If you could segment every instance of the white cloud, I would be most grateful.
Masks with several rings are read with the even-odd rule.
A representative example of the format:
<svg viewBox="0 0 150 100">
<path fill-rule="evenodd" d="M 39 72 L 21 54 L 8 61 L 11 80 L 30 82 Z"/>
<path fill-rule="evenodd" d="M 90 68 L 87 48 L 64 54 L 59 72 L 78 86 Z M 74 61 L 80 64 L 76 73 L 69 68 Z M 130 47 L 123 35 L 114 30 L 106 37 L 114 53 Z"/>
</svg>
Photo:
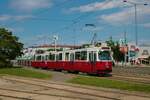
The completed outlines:
<svg viewBox="0 0 150 100">
<path fill-rule="evenodd" d="M 102 2 L 96 2 L 85 5 L 80 5 L 82 6 L 70 8 L 69 12 L 76 12 L 74 11 L 81 12 L 86 12 L 97 11 L 108 10 L 112 10 L 114 8 L 122 8 L 122 10 L 117 10 L 117 12 L 113 12 L 110 14 L 105 14 L 100 16 L 99 18 L 104 21 L 108 23 L 115 24 L 126 23 L 130 23 L 134 22 L 134 5 L 129 3 L 129 2 L 140 4 L 141 5 L 137 5 L 137 11 L 138 21 L 140 21 L 140 23 L 144 22 L 144 20 L 148 21 L 148 16 L 150 16 L 150 6 L 145 6 L 144 8 L 144 3 L 148 2 L 149 4 L 149 0 L 126 0 L 129 1 L 128 3 L 123 2 L 123 0 L 106 0 Z"/>
<path fill-rule="evenodd" d="M 148 45 L 150 45 L 149 42 L 150 44 L 150 42 L 149 38 L 143 38 L 139 40 L 139 42 L 142 46 L 142 44 Z"/>
<path fill-rule="evenodd" d="M 20 27 L 6 27 L 6 29 L 14 33 L 15 34 L 16 33 L 20 33 L 24 31 L 24 28 Z"/>
<path fill-rule="evenodd" d="M 8 15 L 0 15 L 0 21 L 6 21 L 10 19 L 12 17 Z"/>
<path fill-rule="evenodd" d="M 10 6 L 14 9 L 22 11 L 30 11 L 42 8 L 48 8 L 52 6 L 52 4 L 51 0 L 12 0 L 10 4 Z"/>
<path fill-rule="evenodd" d="M 94 32 L 98 32 L 102 30 L 104 28 L 100 26 L 96 26 L 98 27 L 86 27 L 82 28 L 83 31 Z"/>
<path fill-rule="evenodd" d="M 27 19 L 32 18 L 36 18 L 34 16 L 30 15 L 14 15 L 16 16 L 12 15 L 0 15 L 0 21 L 8 21 L 12 20 L 13 22 L 13 20 L 18 21 Z"/>
<path fill-rule="evenodd" d="M 107 15 L 109 14 L 102 15 L 101 14 L 100 19 L 108 23 L 113 24 L 119 24 L 125 22 L 129 22 L 129 21 L 132 17 L 132 13 L 134 13 L 132 9 L 130 8 L 126 9 L 125 9 L 119 12 L 114 13 Z"/>
<path fill-rule="evenodd" d="M 125 2 L 122 1 L 124 0 L 106 0 L 102 2 L 95 2 L 83 5 L 77 7 L 73 7 L 66 11 L 72 12 L 76 12 L 74 11 L 81 12 L 89 12 L 94 11 L 105 10 L 119 7 L 130 6 L 128 5 L 133 6 L 133 4 L 128 3 L 130 2 L 139 4 L 143 3 L 143 4 L 148 2 L 148 4 L 150 0 L 126 0 L 129 1 L 125 3 Z"/>
<path fill-rule="evenodd" d="M 143 24 L 141 25 L 147 28 L 150 28 L 150 23 L 144 23 L 146 24 Z"/>
<path fill-rule="evenodd" d="M 84 5 L 77 7 L 70 8 L 70 10 L 71 12 L 76 11 L 83 12 L 87 12 L 100 10 L 104 10 L 113 8 L 120 7 L 122 6 L 122 2 L 120 1 L 121 2 L 117 2 L 114 0 L 107 0 L 103 2 L 96 2 L 85 5 Z"/>
<path fill-rule="evenodd" d="M 106 22 L 114 25 L 116 24 L 120 24 L 124 23 L 128 24 L 134 22 L 134 16 L 135 10 L 134 12 L 134 7 L 128 7 L 130 8 L 126 8 L 118 12 L 117 12 L 110 14 L 101 15 L 100 18 L 102 20 Z M 137 14 L 138 22 L 139 24 L 144 23 L 148 21 L 150 22 L 148 15 L 149 17 L 150 15 L 150 6 L 140 6 L 139 4 L 140 7 L 137 6 Z"/>
<path fill-rule="evenodd" d="M 16 20 L 22 20 L 26 19 L 35 18 L 35 16 L 29 15 L 20 15 L 12 17 Z"/>
</svg>

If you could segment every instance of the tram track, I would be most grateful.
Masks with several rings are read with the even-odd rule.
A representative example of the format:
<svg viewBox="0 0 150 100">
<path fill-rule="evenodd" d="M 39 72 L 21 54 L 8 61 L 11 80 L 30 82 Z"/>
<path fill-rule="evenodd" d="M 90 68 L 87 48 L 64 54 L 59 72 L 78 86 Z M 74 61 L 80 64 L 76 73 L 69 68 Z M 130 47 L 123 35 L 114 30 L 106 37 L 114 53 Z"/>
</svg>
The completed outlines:
<svg viewBox="0 0 150 100">
<path fill-rule="evenodd" d="M 131 76 L 127 76 L 120 74 L 114 74 L 113 72 L 112 77 L 110 77 L 110 79 L 119 80 L 126 81 L 139 83 L 144 84 L 150 84 L 150 78 L 149 80 L 146 76 L 145 78 L 143 77 Z"/>
<path fill-rule="evenodd" d="M 48 86 L 44 85 L 36 84 L 33 82 L 34 83 L 30 82 L 27 82 L 18 80 L 10 79 L 6 78 L 8 79 L 4 78 L 7 80 L 17 82 L 26 84 L 30 85 L 37 86 L 49 89 L 53 89 L 66 92 L 77 94 L 84 95 L 85 96 L 84 98 L 80 97 L 69 96 L 57 95 L 46 94 L 34 92 L 23 91 L 21 90 L 22 91 L 18 90 L 13 90 L 11 91 L 16 91 L 20 92 L 29 93 L 41 95 L 57 96 L 60 97 L 58 96 L 62 97 L 75 99 L 74 98 L 76 99 L 87 100 L 96 100 L 94 99 L 90 99 L 85 97 L 88 96 L 91 96 L 99 98 L 103 98 L 111 100 L 121 100 L 116 98 L 104 96 L 101 95 L 88 93 L 84 92 L 76 91 L 69 89 L 57 88 L 52 86 Z M 36 79 L 36 82 L 44 82 L 46 85 L 46 82 L 42 81 L 37 81 Z M 54 84 L 54 85 L 58 85 L 59 84 L 53 83 Z M 64 85 L 61 84 L 63 88 Z M 50 83 L 47 84 L 53 84 L 51 83 Z"/>
<path fill-rule="evenodd" d="M 127 75 L 126 73 L 118 74 L 120 73 L 115 73 L 113 72 L 112 74 L 107 77 L 108 78 L 116 80 L 120 80 L 125 81 L 133 82 L 145 84 L 150 84 L 150 79 L 149 78 L 150 76 L 141 76 L 143 77 L 136 75 L 131 74 Z M 48 73 L 48 71 L 44 70 L 38 70 L 36 71 L 40 71 Z M 61 72 L 55 73 L 55 71 L 50 70 L 54 73 L 53 74 L 63 73 Z M 71 73 L 66 73 L 69 74 Z M 32 70 L 31 68 L 30 70 Z M 103 78 L 102 76 L 101 78 Z"/>
<path fill-rule="evenodd" d="M 4 97 L 16 99 L 23 100 L 33 100 L 28 98 L 23 97 L 13 96 L 2 94 L 0 94 L 0 97 Z M 1 98 L 0 100 L 2 100 Z"/>
<path fill-rule="evenodd" d="M 32 95 L 30 94 L 42 95 L 47 96 L 60 97 L 74 99 L 87 100 L 93 100 L 95 99 L 91 99 L 79 97 L 68 96 L 60 95 L 45 93 L 41 93 L 28 91 L 18 90 L 12 89 L 0 88 L 0 90 L 2 90 L 12 92 L 16 92 L 29 94 Z M 8 97 L 13 98 L 27 100 L 34 100 L 31 98 L 27 97 L 23 97 L 13 96 L 0 94 L 0 96 Z M 114 99 L 113 98 L 113 100 L 114 100 Z"/>
<path fill-rule="evenodd" d="M 49 89 L 53 89 L 63 91 L 77 94 L 81 94 L 87 96 L 85 95 L 93 96 L 95 97 L 108 99 L 113 100 L 120 100 L 119 98 L 115 98 L 114 96 L 114 98 L 110 96 L 108 97 L 109 96 L 105 96 L 98 94 L 88 92 L 89 89 L 97 93 L 100 91 L 108 93 L 113 93 L 123 95 L 137 96 L 139 97 L 150 98 L 150 95 L 143 95 L 135 93 L 131 93 L 116 91 L 107 90 L 99 89 L 92 88 L 88 87 L 84 87 L 76 85 L 68 84 L 67 85 L 62 83 L 47 82 L 43 80 L 37 80 L 33 79 L 32 82 L 30 79 L 30 83 L 27 79 L 20 80 L 16 79 L 4 78 L 4 79 L 17 82 L 26 84 L 38 86 L 43 87 Z M 75 90 L 71 89 L 69 89 L 69 87 L 76 88 Z M 84 100 L 84 98 L 78 98 L 83 100 Z M 44 85 L 39 83 L 42 83 L 40 82 L 44 83 Z M 51 86 L 47 84 L 51 84 L 53 86 Z M 43 95 L 48 95 L 46 94 L 40 94 Z M 65 88 L 60 88 L 60 87 L 64 87 Z M 84 91 L 81 90 L 86 90 L 86 92 Z M 91 99 L 90 99 L 88 100 L 93 100 Z M 75 98 L 74 96 L 73 98 Z M 59 87 L 56 87 L 57 86 Z M 87 100 L 87 97 L 86 99 Z"/>
</svg>

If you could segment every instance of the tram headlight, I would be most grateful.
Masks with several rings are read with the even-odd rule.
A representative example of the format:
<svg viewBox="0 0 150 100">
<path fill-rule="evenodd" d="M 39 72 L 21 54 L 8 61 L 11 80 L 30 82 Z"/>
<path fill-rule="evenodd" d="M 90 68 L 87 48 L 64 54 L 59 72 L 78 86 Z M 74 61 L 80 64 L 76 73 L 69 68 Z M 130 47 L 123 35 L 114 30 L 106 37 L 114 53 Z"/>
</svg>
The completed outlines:
<svg viewBox="0 0 150 100">
<path fill-rule="evenodd" d="M 106 67 L 107 68 L 109 68 L 108 64 Z"/>
<path fill-rule="evenodd" d="M 105 64 L 106 68 L 109 68 L 109 66 L 108 62 Z"/>
</svg>

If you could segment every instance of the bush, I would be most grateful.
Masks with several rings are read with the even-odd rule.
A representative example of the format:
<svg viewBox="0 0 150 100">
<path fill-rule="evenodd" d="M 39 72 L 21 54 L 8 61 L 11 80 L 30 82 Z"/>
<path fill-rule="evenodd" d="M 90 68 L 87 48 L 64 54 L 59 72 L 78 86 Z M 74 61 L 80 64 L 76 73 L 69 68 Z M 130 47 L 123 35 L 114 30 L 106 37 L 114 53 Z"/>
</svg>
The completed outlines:
<svg viewBox="0 0 150 100">
<path fill-rule="evenodd" d="M 12 67 L 12 64 L 8 61 L 0 60 L 0 68 L 3 68 L 6 67 L 4 68 L 8 67 Z"/>
</svg>

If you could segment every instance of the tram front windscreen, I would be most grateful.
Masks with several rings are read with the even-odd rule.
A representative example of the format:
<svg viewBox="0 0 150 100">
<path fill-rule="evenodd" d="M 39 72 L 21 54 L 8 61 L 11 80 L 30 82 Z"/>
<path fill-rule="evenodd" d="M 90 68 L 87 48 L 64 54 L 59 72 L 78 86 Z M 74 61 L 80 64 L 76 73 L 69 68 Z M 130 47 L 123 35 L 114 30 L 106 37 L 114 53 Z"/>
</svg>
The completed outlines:
<svg viewBox="0 0 150 100">
<path fill-rule="evenodd" d="M 99 60 L 113 60 L 111 58 L 110 51 L 99 51 L 98 56 Z"/>
</svg>

